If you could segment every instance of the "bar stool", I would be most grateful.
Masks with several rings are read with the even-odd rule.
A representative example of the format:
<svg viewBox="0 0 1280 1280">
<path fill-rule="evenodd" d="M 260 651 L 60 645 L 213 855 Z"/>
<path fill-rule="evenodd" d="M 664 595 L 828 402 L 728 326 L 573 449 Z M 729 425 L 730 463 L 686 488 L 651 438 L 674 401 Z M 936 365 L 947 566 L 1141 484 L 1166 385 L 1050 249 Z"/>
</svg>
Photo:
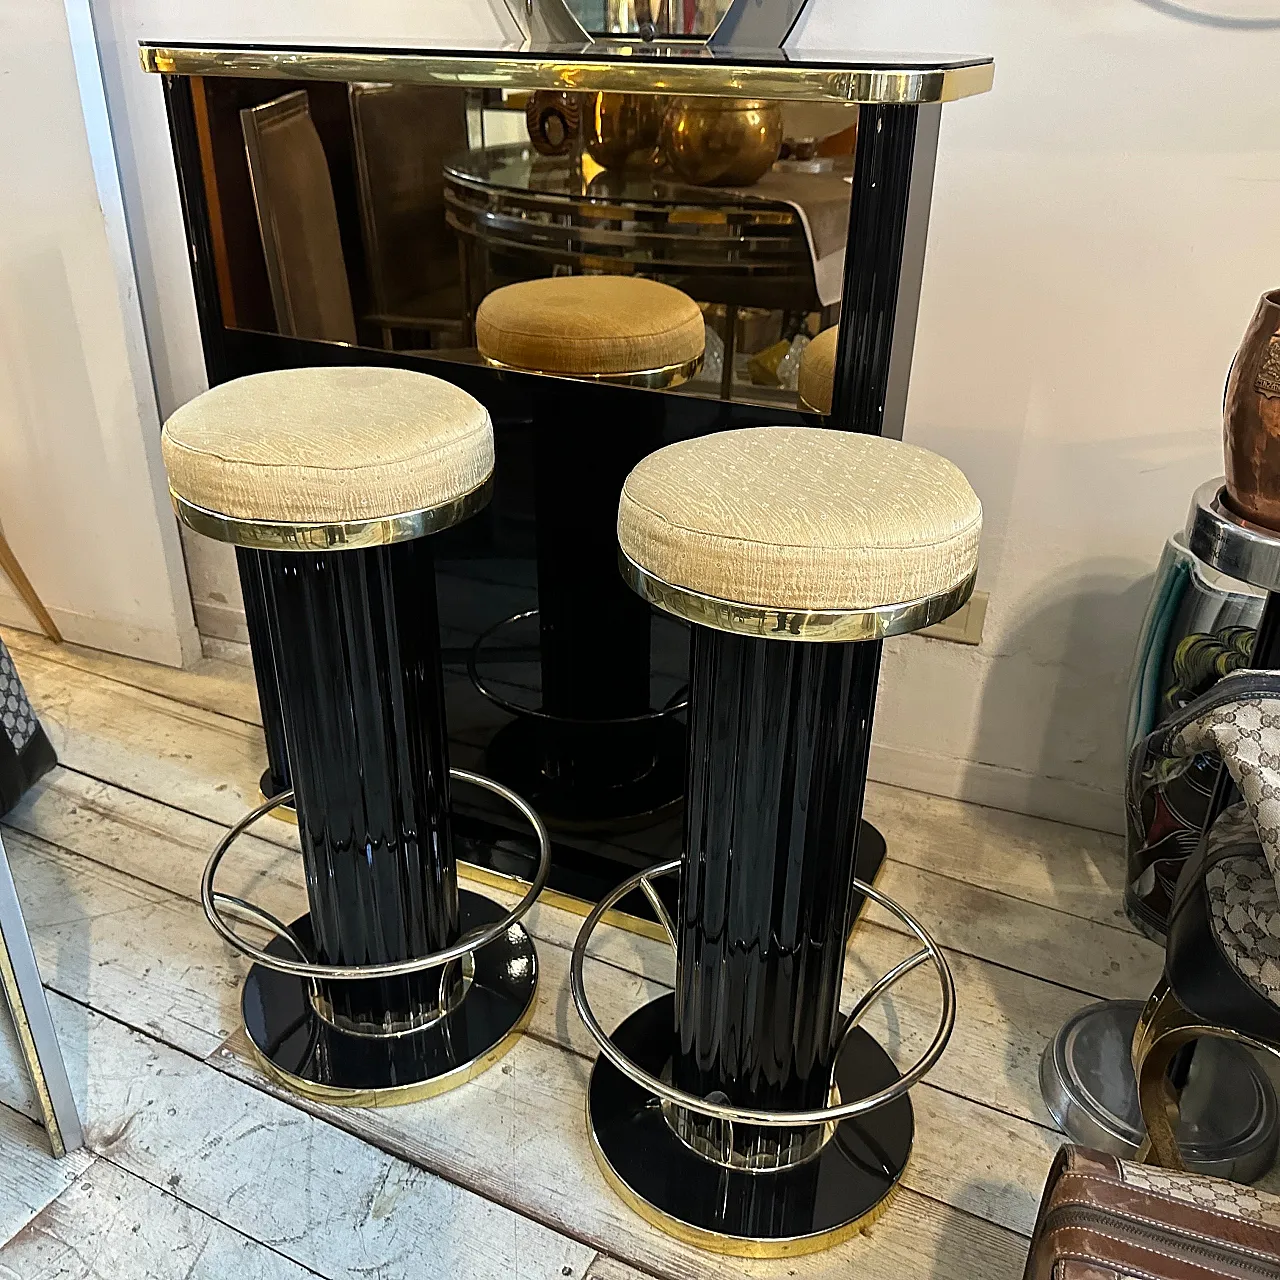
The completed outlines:
<svg viewBox="0 0 1280 1280">
<path fill-rule="evenodd" d="M 202 900 L 211 924 L 226 941 L 254 960 L 241 1004 L 249 1039 L 265 1073 L 304 1097 L 353 1105 L 384 1105 L 433 1095 L 473 1077 L 509 1049 L 532 1012 L 538 972 L 535 950 L 520 921 L 545 882 L 551 844 L 533 808 L 498 783 L 448 766 L 434 570 L 429 535 L 468 517 L 487 502 L 494 460 L 491 422 L 481 404 L 445 381 L 400 369 L 312 368 L 257 374 L 216 387 L 178 410 L 165 425 L 161 443 L 174 506 L 182 521 L 199 533 L 257 551 L 270 615 L 268 630 L 294 791 L 310 912 L 291 924 L 214 888 L 217 869 L 234 840 L 253 822 L 290 798 L 289 792 L 269 799 L 236 824 L 218 844 L 203 875 Z M 524 899 L 512 911 L 458 886 L 451 837 L 451 781 L 481 786 L 512 804 L 532 824 L 541 844 L 540 869 Z M 258 948 L 230 926 L 226 914 L 249 920 L 275 937 Z"/>
<path fill-rule="evenodd" d="M 706 329 L 697 303 L 673 287 L 633 276 L 578 276 L 540 279 L 507 286 L 487 295 L 476 311 L 476 341 L 481 354 L 493 368 L 557 376 L 537 379 L 530 388 L 534 441 L 538 608 L 503 620 L 483 633 L 474 646 L 469 670 L 480 692 L 516 718 L 495 736 L 486 755 L 486 768 L 526 794 L 550 823 L 587 828 L 657 815 L 681 799 L 684 730 L 674 717 L 687 705 L 681 698 L 655 708 L 651 703 L 651 612 L 617 577 L 612 534 L 618 496 L 629 469 L 663 442 L 663 398 L 638 394 L 635 388 L 670 388 L 696 373 L 703 356 Z M 479 672 L 485 645 L 498 631 L 537 614 L 542 691 L 540 705 L 512 701 L 492 689 Z"/>
<path fill-rule="evenodd" d="M 590 1139 L 605 1178 L 641 1215 L 674 1234 L 720 1253 L 785 1257 L 828 1247 L 875 1220 L 901 1176 L 912 1144 L 913 1118 L 907 1091 L 939 1059 L 953 1027 L 955 990 L 942 951 L 906 910 L 854 875 L 856 838 L 863 799 L 882 637 L 926 627 L 957 610 L 972 593 L 981 527 L 981 505 L 959 469 L 936 455 L 901 442 L 817 428 L 766 427 L 731 431 L 672 444 L 642 461 L 625 482 L 617 522 L 623 574 L 640 597 L 692 623 L 689 764 L 682 859 L 642 872 L 599 903 L 583 925 L 570 965 L 574 1003 L 603 1051 L 589 1082 Z M 675 989 L 628 1016 L 609 1038 L 590 1009 L 583 985 L 583 961 L 592 931 L 618 897 L 638 889 L 658 908 L 653 878 L 679 871 L 677 918 L 660 911 L 676 956 Z M 936 967 L 943 998 L 938 1029 L 924 1055 L 904 1072 L 859 1024 L 870 1004 L 926 959 Z M 846 1018 L 839 1013 L 845 946 L 859 894 L 893 913 L 921 946 L 869 989 Z"/>
<path fill-rule="evenodd" d="M 828 417 L 831 413 L 834 390 L 834 378 L 837 353 L 838 327 L 834 326 L 821 332 L 808 345 L 802 353 L 797 378 L 797 389 L 802 408 Z"/>
</svg>

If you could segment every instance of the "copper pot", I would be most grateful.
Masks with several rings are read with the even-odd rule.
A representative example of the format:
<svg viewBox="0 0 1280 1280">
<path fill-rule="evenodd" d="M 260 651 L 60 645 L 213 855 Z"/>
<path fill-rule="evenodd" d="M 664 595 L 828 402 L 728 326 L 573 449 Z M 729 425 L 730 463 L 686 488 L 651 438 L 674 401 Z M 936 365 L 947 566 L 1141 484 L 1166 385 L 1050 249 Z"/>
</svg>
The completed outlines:
<svg viewBox="0 0 1280 1280">
<path fill-rule="evenodd" d="M 1280 289 L 1262 295 L 1231 368 L 1224 405 L 1224 434 L 1226 485 L 1230 505 L 1246 519 L 1280 532 Z"/>
<path fill-rule="evenodd" d="M 782 113 L 778 104 L 762 100 L 694 97 L 674 98 L 664 120 L 663 147 L 668 163 L 678 176 L 693 185 L 742 186 L 753 184 L 770 169 L 780 153 L 783 132 Z"/>
<path fill-rule="evenodd" d="M 584 125 L 585 149 L 597 163 L 607 169 L 621 168 L 631 161 L 651 162 L 660 140 L 667 99 L 659 95 L 610 93 L 600 92 L 587 97 Z"/>
</svg>

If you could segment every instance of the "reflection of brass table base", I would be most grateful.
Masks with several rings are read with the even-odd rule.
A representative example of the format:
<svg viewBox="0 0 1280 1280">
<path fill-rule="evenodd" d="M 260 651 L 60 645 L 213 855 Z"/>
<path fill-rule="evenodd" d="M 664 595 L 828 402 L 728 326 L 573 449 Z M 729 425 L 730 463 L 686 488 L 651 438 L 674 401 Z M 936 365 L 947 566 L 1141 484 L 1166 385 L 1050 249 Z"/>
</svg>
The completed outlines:
<svg viewBox="0 0 1280 1280">
<path fill-rule="evenodd" d="M 748 1257 L 791 1257 L 835 1246 L 873 1223 L 887 1207 L 906 1166 L 913 1140 L 913 1111 L 907 1095 L 855 1119 L 844 1119 L 814 1157 L 774 1173 L 729 1168 L 694 1151 L 676 1136 L 656 1098 L 632 1082 L 602 1057 L 593 1068 L 588 1097 L 588 1124 L 593 1153 L 609 1185 L 639 1215 L 681 1241 L 718 1253 Z M 669 1072 L 675 1019 L 672 994 L 665 994 L 629 1016 L 612 1036 L 614 1043 L 638 1065 L 662 1079 Z M 869 1034 L 859 1028 L 849 1037 L 836 1069 L 836 1082 L 842 1097 L 855 1098 L 891 1085 L 900 1076 L 891 1059 Z"/>
<path fill-rule="evenodd" d="M 353 1034 L 322 1018 L 311 1001 L 311 980 L 253 965 L 246 981 L 242 1002 L 245 1026 L 258 1063 L 268 1077 L 304 1098 L 349 1106 L 388 1106 L 433 1097 L 474 1079 L 512 1048 L 533 1012 L 537 981 L 537 959 L 532 941 L 521 924 L 514 924 L 506 933 L 474 953 L 474 970 L 462 1001 L 437 1021 L 418 1030 L 392 1035 Z M 460 889 L 460 928 L 464 934 L 503 919 L 506 909 L 473 891 Z M 289 928 L 305 949 L 312 946 L 310 919 L 305 915 Z M 294 948 L 277 938 L 266 950 L 291 960 Z"/>
<path fill-rule="evenodd" d="M 526 717 L 514 720 L 496 733 L 485 752 L 485 771 L 527 798 L 549 826 L 570 829 L 640 827 L 661 819 L 680 804 L 684 793 L 686 727 L 675 719 L 656 719 L 640 725 L 609 725 L 559 724 Z M 616 755 L 620 734 L 635 748 L 646 738 L 647 766 L 628 775 L 621 768 L 613 780 L 607 778 L 607 762 Z M 589 779 L 573 772 L 574 765 L 592 765 Z M 556 775 L 557 763 L 563 771 Z"/>
</svg>

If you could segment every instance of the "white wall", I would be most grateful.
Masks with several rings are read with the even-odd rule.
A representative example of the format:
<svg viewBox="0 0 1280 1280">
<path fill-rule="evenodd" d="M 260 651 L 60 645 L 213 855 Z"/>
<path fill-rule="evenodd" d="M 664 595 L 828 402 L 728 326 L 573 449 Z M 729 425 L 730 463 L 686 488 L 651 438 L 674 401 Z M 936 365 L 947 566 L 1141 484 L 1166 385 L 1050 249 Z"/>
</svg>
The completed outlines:
<svg viewBox="0 0 1280 1280">
<path fill-rule="evenodd" d="M 984 642 L 978 650 L 912 637 L 889 644 L 876 729 L 875 775 L 901 784 L 1104 827 L 1119 825 L 1126 672 L 1152 569 L 1165 536 L 1181 523 L 1195 485 L 1220 471 L 1220 399 L 1226 368 L 1259 293 L 1278 282 L 1280 135 L 1268 91 L 1280 60 L 1280 31 L 1195 23 L 1161 0 L 815 0 L 795 43 L 832 49 L 963 48 L 997 57 L 995 92 L 945 108 L 906 438 L 944 452 L 965 467 L 988 511 L 980 585 L 992 594 Z M 158 79 L 136 71 L 137 40 L 343 33 L 371 41 L 416 21 L 421 33 L 482 40 L 497 37 L 496 23 L 479 5 L 385 1 L 356 8 L 338 3 L 179 5 L 173 0 L 94 0 L 99 30 L 139 258 L 140 282 L 162 408 L 166 413 L 204 387 L 200 353 Z M 236 581 L 223 549 L 203 541 L 190 549 L 192 578 L 203 621 L 221 616 L 225 635 L 238 626 Z M 1270 0 L 1209 0 L 1240 13 Z"/>
<path fill-rule="evenodd" d="M 216 4 L 196 6 L 172 0 L 91 0 L 111 115 L 115 129 L 122 184 L 136 250 L 138 281 L 162 418 L 207 387 L 160 77 L 141 72 L 137 50 L 140 41 L 264 41 L 308 38 L 375 44 L 381 42 L 492 44 L 513 33 L 508 22 L 479 0 L 368 0 L 356 6 L 345 0 L 223 0 Z M 247 640 L 233 548 L 182 530 L 192 597 L 200 633 L 222 639 Z"/>
<path fill-rule="evenodd" d="M 119 193 L 111 188 L 115 169 L 91 32 L 82 21 L 77 33 L 83 81 L 79 82 L 66 14 L 61 3 L 0 0 L 0 29 L 6 34 L 0 60 L 0 322 L 0 526 L 65 638 L 177 665 L 198 652 L 175 523 L 168 507 L 159 458 L 159 430 Z M 6 580 L 0 582 L 0 621 L 33 628 L 35 623 Z M 88 18 L 71 0 L 73 19 Z"/>
<path fill-rule="evenodd" d="M 815 0 L 795 43 L 833 48 L 918 48 L 921 27 L 939 44 L 995 54 L 995 91 L 945 108 L 906 436 L 953 458 L 968 474 L 987 510 L 979 585 L 992 594 L 982 646 L 972 649 L 917 638 L 891 642 L 886 655 L 872 772 L 885 780 L 1119 830 L 1127 669 L 1154 567 L 1165 537 L 1183 522 L 1193 488 L 1221 471 L 1221 399 L 1226 370 L 1260 293 L 1280 283 L 1280 140 L 1270 88 L 1280 61 L 1280 30 L 1201 23 L 1139 0 L 898 0 L 891 7 L 854 0 Z M 1271 0 L 1202 0 L 1220 13 L 1280 15 Z"/>
</svg>

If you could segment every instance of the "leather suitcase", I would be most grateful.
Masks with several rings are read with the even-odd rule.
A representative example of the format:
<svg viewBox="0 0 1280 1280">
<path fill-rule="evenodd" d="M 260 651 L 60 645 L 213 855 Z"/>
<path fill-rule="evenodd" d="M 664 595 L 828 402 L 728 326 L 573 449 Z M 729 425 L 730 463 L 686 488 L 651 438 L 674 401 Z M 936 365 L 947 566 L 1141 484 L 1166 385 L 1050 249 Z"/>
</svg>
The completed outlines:
<svg viewBox="0 0 1280 1280">
<path fill-rule="evenodd" d="M 1044 1192 L 1023 1280 L 1280 1280 L 1280 1197 L 1232 1182 L 1141 1165 L 1078 1147 L 1064 1146 L 1055 1158 Z"/>
</svg>

